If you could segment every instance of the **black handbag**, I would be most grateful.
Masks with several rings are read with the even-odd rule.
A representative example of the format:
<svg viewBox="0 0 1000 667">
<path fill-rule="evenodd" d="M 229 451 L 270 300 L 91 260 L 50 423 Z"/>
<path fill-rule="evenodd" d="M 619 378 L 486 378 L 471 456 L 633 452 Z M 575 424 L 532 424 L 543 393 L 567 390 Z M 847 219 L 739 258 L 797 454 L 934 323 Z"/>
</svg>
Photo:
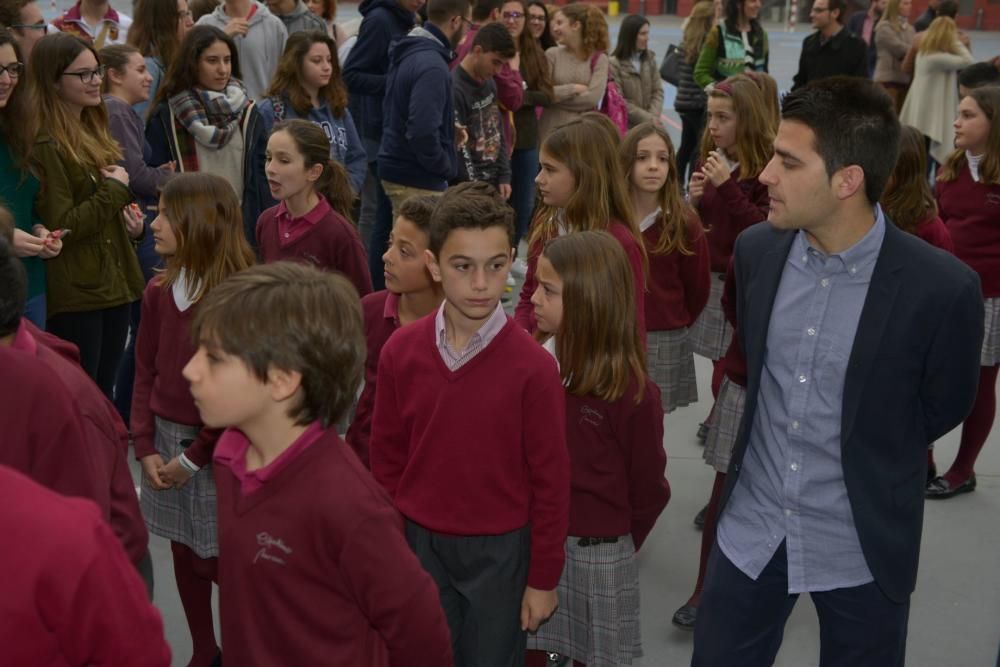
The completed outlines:
<svg viewBox="0 0 1000 667">
<path fill-rule="evenodd" d="M 681 59 L 684 55 L 678 46 L 671 44 L 667 49 L 662 61 L 660 68 L 660 75 L 663 80 L 675 87 L 679 85 Z"/>
</svg>

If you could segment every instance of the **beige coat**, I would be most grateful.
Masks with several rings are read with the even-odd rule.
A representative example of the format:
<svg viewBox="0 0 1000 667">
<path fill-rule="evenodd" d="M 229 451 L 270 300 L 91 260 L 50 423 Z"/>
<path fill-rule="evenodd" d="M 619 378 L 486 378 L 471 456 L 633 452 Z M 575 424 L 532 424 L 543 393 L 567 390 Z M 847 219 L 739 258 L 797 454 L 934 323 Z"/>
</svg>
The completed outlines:
<svg viewBox="0 0 1000 667">
<path fill-rule="evenodd" d="M 910 75 L 903 70 L 902 65 L 904 59 L 915 36 L 915 30 L 912 25 L 904 24 L 903 30 L 897 30 L 885 21 L 880 21 L 876 27 L 874 39 L 877 51 L 877 59 L 873 79 L 876 83 L 889 83 L 908 84 L 911 79 Z"/>
<path fill-rule="evenodd" d="M 930 154 L 937 162 L 943 164 L 954 149 L 954 121 L 959 103 L 957 78 L 959 70 L 973 62 L 972 56 L 964 46 L 957 45 L 958 54 L 946 53 L 918 53 L 915 62 L 914 78 L 900 114 L 900 122 L 914 127 L 931 139 Z"/>
<path fill-rule="evenodd" d="M 610 66 L 613 78 L 626 102 L 628 110 L 628 124 L 630 128 L 642 123 L 658 120 L 662 112 L 663 98 L 663 85 L 659 73 L 655 53 L 647 49 L 641 56 L 640 71 L 636 71 L 633 61 L 629 60 L 622 62 L 612 55 L 610 59 Z"/>
<path fill-rule="evenodd" d="M 539 146 L 555 129 L 577 118 L 585 112 L 596 110 L 598 105 L 603 99 L 606 91 L 609 67 L 609 58 L 604 54 L 582 61 L 562 45 L 546 49 L 546 56 L 551 68 L 553 84 L 554 103 L 544 108 L 539 123 Z M 579 96 L 573 91 L 576 84 L 587 85 L 587 91 Z M 594 64 L 593 69 L 590 67 L 593 58 Z"/>
</svg>

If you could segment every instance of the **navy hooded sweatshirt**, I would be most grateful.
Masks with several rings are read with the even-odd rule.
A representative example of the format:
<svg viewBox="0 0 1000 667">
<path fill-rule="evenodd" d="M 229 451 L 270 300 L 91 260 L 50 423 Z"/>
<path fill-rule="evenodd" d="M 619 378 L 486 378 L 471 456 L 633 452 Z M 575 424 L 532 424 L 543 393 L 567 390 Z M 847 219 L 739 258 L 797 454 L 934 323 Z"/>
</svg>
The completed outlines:
<svg viewBox="0 0 1000 667">
<path fill-rule="evenodd" d="M 369 161 L 375 161 L 382 134 L 383 100 L 386 88 L 386 76 L 389 63 L 389 50 L 392 43 L 404 37 L 415 25 L 416 15 L 400 6 L 396 0 L 362 0 L 359 10 L 363 18 L 356 42 L 343 66 L 343 79 L 348 89 L 350 101 L 349 107 L 367 151 Z"/>
<path fill-rule="evenodd" d="M 454 116 L 452 79 L 448 64 L 453 56 L 446 37 L 436 26 L 426 23 L 424 28 L 416 28 L 392 47 L 383 108 L 383 136 L 378 158 L 379 175 L 382 180 L 406 186 L 437 191 L 445 190 L 449 181 L 457 176 L 458 164 L 454 135 Z"/>
</svg>

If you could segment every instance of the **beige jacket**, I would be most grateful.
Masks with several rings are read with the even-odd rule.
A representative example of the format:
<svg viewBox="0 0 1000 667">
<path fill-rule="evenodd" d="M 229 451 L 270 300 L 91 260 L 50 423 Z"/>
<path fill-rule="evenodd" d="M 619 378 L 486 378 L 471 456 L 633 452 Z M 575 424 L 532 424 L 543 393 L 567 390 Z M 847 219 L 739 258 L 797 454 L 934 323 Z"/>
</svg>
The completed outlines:
<svg viewBox="0 0 1000 667">
<path fill-rule="evenodd" d="M 642 123 L 658 120 L 662 112 L 663 98 L 663 86 L 659 74 L 655 53 L 649 49 L 642 53 L 640 61 L 640 71 L 636 71 L 633 61 L 629 60 L 622 62 L 612 55 L 610 59 L 610 66 L 613 78 L 626 102 L 628 110 L 628 124 L 630 128 Z"/>
<path fill-rule="evenodd" d="M 915 35 L 915 30 L 911 24 L 904 24 L 902 30 L 897 30 L 885 21 L 880 21 L 876 27 L 874 39 L 877 51 L 877 59 L 873 79 L 877 83 L 889 83 L 908 84 L 912 77 L 902 69 L 902 64 Z"/>
</svg>

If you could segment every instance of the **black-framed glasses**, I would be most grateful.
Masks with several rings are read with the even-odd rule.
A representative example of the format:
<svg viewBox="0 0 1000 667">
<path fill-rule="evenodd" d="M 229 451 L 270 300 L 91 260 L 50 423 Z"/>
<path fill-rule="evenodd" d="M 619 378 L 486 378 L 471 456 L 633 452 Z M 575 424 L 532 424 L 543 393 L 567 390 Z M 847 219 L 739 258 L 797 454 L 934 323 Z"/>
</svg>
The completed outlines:
<svg viewBox="0 0 1000 667">
<path fill-rule="evenodd" d="M 10 78 L 17 78 L 24 72 L 24 64 L 20 62 L 14 62 L 4 66 L 0 64 L 0 77 L 6 72 Z"/>
<path fill-rule="evenodd" d="M 506 21 L 515 21 L 523 19 L 526 16 L 522 13 L 517 11 L 513 11 L 509 12 L 504 12 L 502 15 L 502 19 Z"/>
<path fill-rule="evenodd" d="M 529 15 L 528 21 L 532 23 L 545 23 L 545 15 Z"/>
<path fill-rule="evenodd" d="M 821 14 L 821 13 L 829 11 L 829 7 L 815 7 L 815 6 L 811 8 L 810 13 L 813 14 Z"/>
<path fill-rule="evenodd" d="M 13 24 L 10 26 L 11 28 L 24 29 L 41 30 L 43 34 L 47 34 L 48 28 L 48 24 L 43 21 L 38 23 L 32 24 Z"/>
<path fill-rule="evenodd" d="M 459 17 L 464 25 L 468 28 L 474 27 L 475 23 L 468 18 L 464 17 L 465 16 L 461 16 Z"/>
<path fill-rule="evenodd" d="M 76 72 L 66 72 L 62 73 L 62 76 L 78 76 L 83 84 L 91 84 L 97 79 L 103 79 L 108 68 L 104 65 L 100 65 L 95 69 Z"/>
</svg>

